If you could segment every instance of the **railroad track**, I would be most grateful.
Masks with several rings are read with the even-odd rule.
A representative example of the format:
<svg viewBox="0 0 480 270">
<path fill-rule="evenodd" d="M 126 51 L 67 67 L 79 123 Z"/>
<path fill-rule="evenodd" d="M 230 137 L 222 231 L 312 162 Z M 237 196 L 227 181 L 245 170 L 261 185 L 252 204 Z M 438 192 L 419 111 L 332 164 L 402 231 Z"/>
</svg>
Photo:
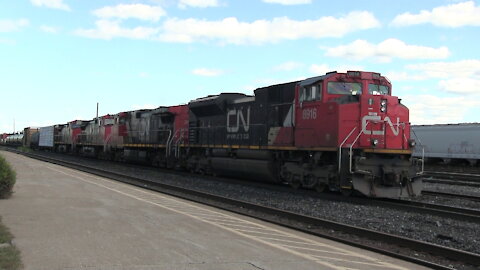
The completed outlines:
<svg viewBox="0 0 480 270">
<path fill-rule="evenodd" d="M 234 212 L 253 217 L 314 235 L 326 238 L 408 261 L 435 269 L 451 269 L 448 262 L 443 265 L 437 264 L 425 259 L 419 259 L 419 254 L 424 254 L 426 258 L 434 256 L 473 265 L 480 265 L 480 255 L 464 251 L 385 233 L 366 229 L 318 218 L 298 214 L 247 202 L 228 198 L 212 194 L 155 182 L 135 177 L 64 161 L 30 153 L 21 153 L 27 156 L 101 176 L 110 178 L 137 186 L 157 191 Z M 384 203 L 397 203 L 388 201 Z M 409 255 L 416 252 L 416 255 Z"/>
<path fill-rule="evenodd" d="M 425 171 L 423 179 L 424 182 L 435 183 L 447 184 L 452 185 L 468 186 L 475 187 L 480 187 L 480 174 L 461 173 L 457 172 L 453 172 L 431 171 Z"/>
<path fill-rule="evenodd" d="M 420 202 L 407 200 L 383 199 L 384 205 L 388 207 L 394 208 L 407 211 L 412 210 L 418 213 L 422 213 L 439 216 L 446 218 L 451 218 L 458 219 L 464 221 L 468 221 L 480 223 L 480 211 L 475 209 L 462 208 L 443 205 Z"/>
<path fill-rule="evenodd" d="M 422 195 L 434 196 L 447 197 L 459 199 L 476 201 L 480 201 L 480 196 L 471 195 L 459 194 L 454 193 L 442 192 L 427 190 L 423 190 L 422 193 Z"/>
</svg>

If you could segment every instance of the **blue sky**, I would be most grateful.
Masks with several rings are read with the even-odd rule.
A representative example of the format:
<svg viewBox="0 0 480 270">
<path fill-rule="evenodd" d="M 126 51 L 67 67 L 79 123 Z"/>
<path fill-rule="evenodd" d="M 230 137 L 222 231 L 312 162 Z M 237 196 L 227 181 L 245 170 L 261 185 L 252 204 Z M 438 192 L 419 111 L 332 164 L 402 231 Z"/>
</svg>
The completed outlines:
<svg viewBox="0 0 480 270">
<path fill-rule="evenodd" d="M 413 1 L 341 1 L 295 0 L 113 0 L 94 1 L 73 0 L 0 0 L 0 132 L 12 132 L 14 119 L 17 131 L 27 126 L 43 126 L 66 122 L 77 119 L 91 119 L 95 116 L 96 102 L 100 102 L 100 115 L 136 109 L 188 103 L 192 99 L 222 92 L 240 92 L 250 94 L 258 87 L 320 75 L 330 71 L 362 70 L 380 72 L 393 82 L 393 94 L 400 97 L 409 108 L 413 124 L 480 122 L 480 54 L 478 50 L 480 42 L 480 4 L 475 1 L 431 0 Z"/>
</svg>

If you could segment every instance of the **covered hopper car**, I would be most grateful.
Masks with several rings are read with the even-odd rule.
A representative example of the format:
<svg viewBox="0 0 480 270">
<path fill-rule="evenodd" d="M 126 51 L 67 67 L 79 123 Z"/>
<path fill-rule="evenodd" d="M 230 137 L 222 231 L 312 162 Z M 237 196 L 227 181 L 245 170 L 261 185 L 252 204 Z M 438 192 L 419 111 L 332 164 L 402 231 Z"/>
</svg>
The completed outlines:
<svg viewBox="0 0 480 270">
<path fill-rule="evenodd" d="M 454 162 L 467 163 L 473 166 L 477 164 L 480 157 L 480 123 L 462 123 L 460 124 L 448 124 L 426 125 L 416 125 L 412 126 L 412 132 L 411 137 L 417 141 L 418 145 L 415 149 L 413 156 L 420 158 L 424 157 L 427 162 L 436 162 L 449 163 Z"/>
</svg>

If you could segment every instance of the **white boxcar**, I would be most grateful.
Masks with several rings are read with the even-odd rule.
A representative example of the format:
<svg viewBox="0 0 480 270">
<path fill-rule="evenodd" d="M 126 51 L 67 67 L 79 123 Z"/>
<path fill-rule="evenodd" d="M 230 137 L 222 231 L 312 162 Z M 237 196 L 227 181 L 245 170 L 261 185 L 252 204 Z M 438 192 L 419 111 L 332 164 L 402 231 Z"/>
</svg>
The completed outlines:
<svg viewBox="0 0 480 270">
<path fill-rule="evenodd" d="M 46 127 L 41 127 L 39 131 L 39 147 L 53 147 L 54 145 L 54 126 L 48 126 Z"/>
<path fill-rule="evenodd" d="M 460 124 L 452 124 L 424 125 L 412 126 L 411 131 L 411 138 L 415 139 L 417 145 L 415 148 L 414 156 L 418 157 L 422 157 L 422 147 L 424 150 L 425 158 L 435 158 L 442 159 L 447 162 L 453 159 L 458 159 L 467 160 L 472 163 L 476 163 L 476 160 L 480 159 L 480 123 L 464 123 Z"/>
</svg>

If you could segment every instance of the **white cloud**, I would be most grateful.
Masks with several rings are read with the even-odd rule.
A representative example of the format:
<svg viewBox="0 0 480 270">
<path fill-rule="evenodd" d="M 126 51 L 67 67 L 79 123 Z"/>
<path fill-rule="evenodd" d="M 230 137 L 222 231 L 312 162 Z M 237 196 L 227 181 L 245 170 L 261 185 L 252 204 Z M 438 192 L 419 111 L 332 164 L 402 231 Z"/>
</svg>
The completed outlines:
<svg viewBox="0 0 480 270">
<path fill-rule="evenodd" d="M 474 108 L 480 104 L 479 99 L 472 99 L 464 96 L 452 97 L 440 97 L 433 95 L 409 95 L 402 97 L 402 102 L 410 109 L 410 122 L 413 124 L 428 124 L 451 123 L 463 122 L 469 109 Z"/>
<path fill-rule="evenodd" d="M 351 65 L 345 66 L 341 66 L 331 67 L 326 64 L 316 65 L 318 64 L 312 64 L 310 67 L 310 72 L 316 75 L 324 75 L 329 72 L 336 71 L 340 73 L 346 73 L 347 71 L 364 70 L 364 67 L 360 66 Z"/>
<path fill-rule="evenodd" d="M 474 0 L 466 2 L 437 7 L 430 11 L 424 10 L 417 14 L 405 13 L 396 16 L 392 22 L 392 25 L 397 26 L 408 26 L 412 25 L 430 23 L 436 26 L 447 27 L 476 26 L 480 26 L 480 7 L 476 6 Z"/>
<path fill-rule="evenodd" d="M 41 25 L 40 28 L 43 32 L 50 33 L 54 34 L 58 32 L 60 30 L 56 27 L 54 27 L 45 25 Z"/>
<path fill-rule="evenodd" d="M 390 72 L 386 75 L 393 81 L 408 81 L 417 80 L 440 79 L 438 83 L 439 90 L 456 94 L 471 95 L 480 94 L 480 60 L 471 59 L 469 60 L 462 60 L 454 62 L 437 62 L 418 64 L 406 65 L 407 72 Z"/>
<path fill-rule="evenodd" d="M 2 19 L 1 21 L 0 19 L 0 32 L 12 32 L 20 30 L 20 29 L 29 25 L 29 21 L 26 19 L 10 20 L 6 19 Z"/>
<path fill-rule="evenodd" d="M 98 9 L 97 9 L 92 12 L 94 15 L 103 19 L 109 19 L 113 18 L 126 19 L 132 18 L 141 20 L 154 21 L 158 21 L 160 17 L 164 16 L 166 13 L 161 7 L 157 6 L 153 6 L 142 4 L 120 4 L 116 6 L 108 6 Z"/>
<path fill-rule="evenodd" d="M 384 62 L 389 62 L 392 58 L 411 59 L 438 59 L 447 58 L 450 54 L 450 53 L 447 47 L 442 47 L 436 48 L 414 45 L 409 45 L 400 40 L 391 38 L 383 41 L 378 44 L 373 44 L 363 40 L 357 40 L 347 45 L 341 45 L 336 47 L 328 48 L 326 52 L 327 56 L 336 57 L 340 57 L 358 60 L 374 57 L 377 61 Z"/>
<path fill-rule="evenodd" d="M 158 33 L 159 29 L 157 28 L 146 27 L 124 28 L 120 26 L 120 22 L 116 21 L 102 20 L 98 20 L 96 23 L 96 29 L 79 29 L 74 32 L 77 35 L 90 38 L 102 39 L 109 40 L 118 37 L 122 38 L 139 39 L 147 39 L 151 38 Z"/>
<path fill-rule="evenodd" d="M 286 62 L 274 67 L 273 69 L 279 71 L 291 71 L 298 68 L 302 66 L 303 64 L 296 62 L 289 61 L 291 62 Z"/>
<path fill-rule="evenodd" d="M 448 92 L 462 94 L 480 94 L 480 78 L 456 77 L 458 78 L 454 78 L 446 80 L 440 80 L 439 85 L 440 89 L 445 91 Z"/>
<path fill-rule="evenodd" d="M 71 10 L 69 6 L 64 3 L 63 4 L 63 0 L 30 0 L 31 3 L 36 6 L 44 6 L 49 8 L 65 10 L 65 11 L 69 11 Z"/>
<path fill-rule="evenodd" d="M 294 5 L 305 4 L 309 4 L 313 1 L 309 0 L 262 0 L 263 2 L 268 3 L 278 4 L 285 5 Z"/>
<path fill-rule="evenodd" d="M 415 64 L 407 65 L 406 68 L 412 70 L 418 71 L 422 73 L 425 77 L 430 78 L 443 78 L 462 77 L 466 77 L 475 76 L 480 77 L 480 60 L 472 59 L 462 60 L 454 62 L 436 62 L 419 64 Z"/>
<path fill-rule="evenodd" d="M 212 21 L 193 19 L 170 19 L 165 22 L 163 26 L 163 31 L 159 37 L 161 41 L 190 43 L 197 41 L 201 41 L 216 40 L 222 43 L 237 44 L 253 44 L 272 43 L 287 40 L 294 40 L 304 38 L 311 38 L 316 39 L 328 37 L 341 37 L 348 33 L 360 30 L 365 30 L 381 26 L 372 13 L 364 11 L 354 11 L 341 18 L 327 17 L 323 17 L 316 20 L 311 20 L 299 21 L 290 19 L 286 17 L 275 18 L 271 20 L 259 20 L 251 22 L 240 22 L 237 18 L 231 17 L 218 21 Z"/>
<path fill-rule="evenodd" d="M 403 71 L 399 72 L 394 72 L 390 71 L 392 72 L 387 72 L 385 75 L 389 80 L 394 81 L 415 81 L 424 80 L 428 78 L 423 74 L 410 74 L 406 72 Z"/>
<path fill-rule="evenodd" d="M 178 5 L 180 8 L 193 7 L 205 8 L 208 7 L 215 7 L 219 6 L 219 4 L 218 0 L 180 0 Z"/>
<path fill-rule="evenodd" d="M 201 76 L 218 76 L 224 73 L 222 70 L 214 69 L 201 68 L 197 68 L 192 71 L 192 75 L 193 74 Z"/>
</svg>

